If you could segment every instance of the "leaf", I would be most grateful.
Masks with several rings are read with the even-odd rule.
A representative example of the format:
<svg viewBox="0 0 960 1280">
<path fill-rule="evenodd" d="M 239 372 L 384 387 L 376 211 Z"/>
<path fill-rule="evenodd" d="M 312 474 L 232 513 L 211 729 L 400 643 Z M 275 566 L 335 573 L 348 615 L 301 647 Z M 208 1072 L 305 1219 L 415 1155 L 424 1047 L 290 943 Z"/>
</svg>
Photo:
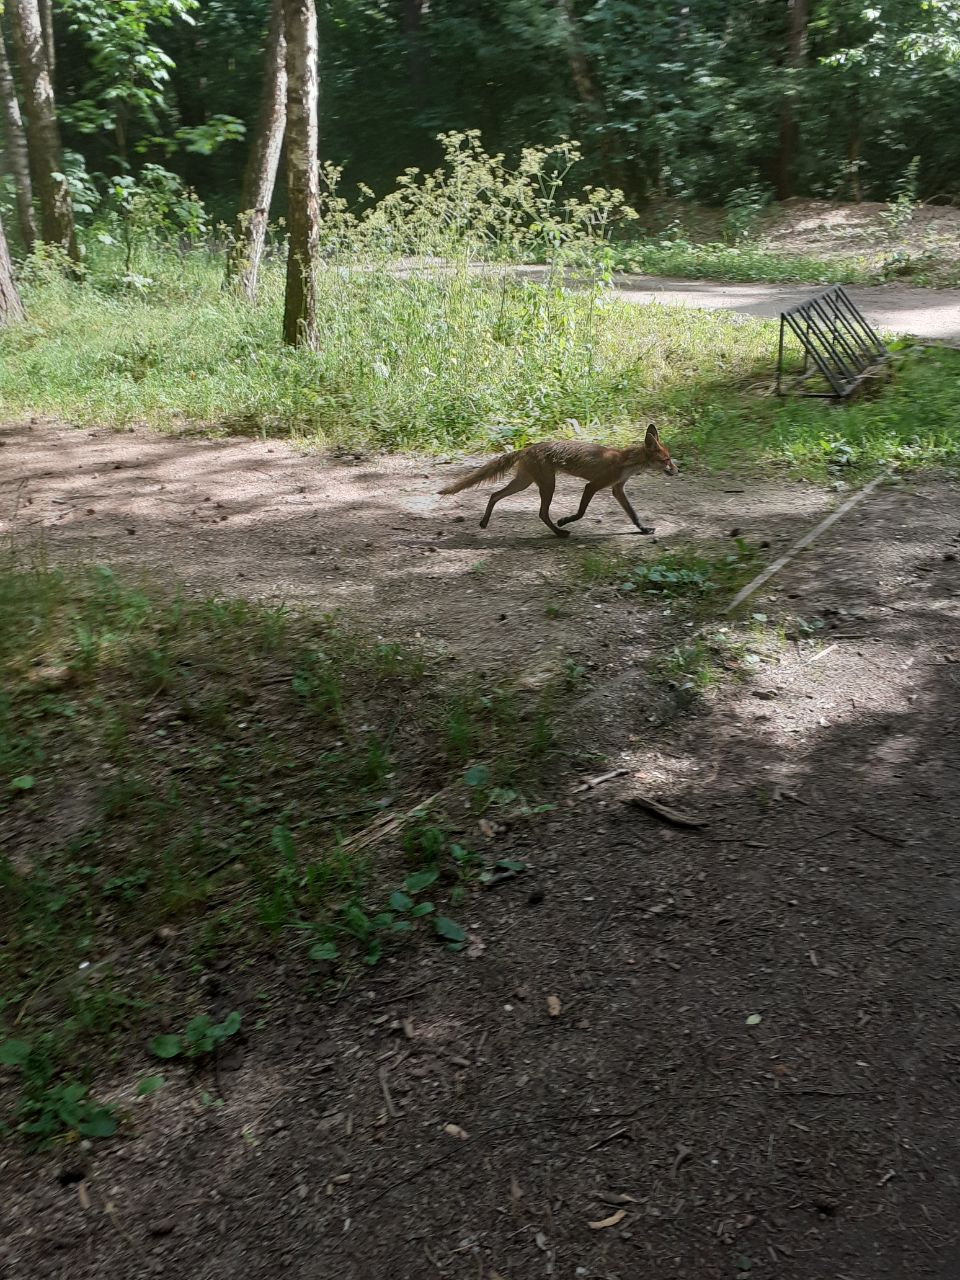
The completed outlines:
<svg viewBox="0 0 960 1280">
<path fill-rule="evenodd" d="M 620 1209 L 607 1218 L 588 1222 L 589 1228 L 593 1230 L 600 1230 L 616 1226 L 626 1217 L 626 1210 Z"/>
<path fill-rule="evenodd" d="M 435 882 L 438 876 L 438 871 L 433 868 L 409 874 L 404 882 L 404 889 L 410 894 L 417 894 Z"/>
<path fill-rule="evenodd" d="M 415 918 L 419 918 L 434 912 L 434 904 L 431 902 L 423 902 L 416 905 L 411 912 L 411 916 Z"/>
<path fill-rule="evenodd" d="M 138 1082 L 135 1092 L 137 1097 L 146 1097 L 150 1096 L 166 1085 L 166 1081 L 163 1075 L 154 1075 L 143 1079 Z"/>
<path fill-rule="evenodd" d="M 527 869 L 527 862 L 518 859 L 504 858 L 497 861 L 496 867 L 515 872 L 521 872 Z"/>
<path fill-rule="evenodd" d="M 15 1039 L 7 1039 L 0 1042 L 0 1065 L 11 1066 L 20 1066 L 25 1062 L 31 1052 L 31 1045 L 27 1042 Z"/>
<path fill-rule="evenodd" d="M 242 1018 L 241 1014 L 237 1011 L 231 1011 L 220 1025 L 219 1029 L 225 1038 L 232 1036 L 239 1030 L 241 1024 Z"/>
<path fill-rule="evenodd" d="M 552 994 L 547 996 L 546 1001 L 548 1014 L 551 1018 L 555 1018 L 559 1016 L 562 1007 L 561 1002 L 558 996 Z"/>
<path fill-rule="evenodd" d="M 205 1039 L 212 1028 L 211 1018 L 206 1014 L 201 1014 L 192 1019 L 186 1026 L 184 1030 L 184 1038 L 194 1046 L 198 1045 Z"/>
<path fill-rule="evenodd" d="M 378 929 L 389 928 L 393 922 L 393 916 L 392 912 L 381 912 L 374 916 L 371 922 L 372 927 Z"/>
<path fill-rule="evenodd" d="M 444 1126 L 444 1132 L 449 1136 L 465 1141 L 468 1137 L 467 1131 L 460 1126 L 452 1123 L 449 1123 Z"/>
<path fill-rule="evenodd" d="M 106 1138 L 114 1135 L 118 1126 L 117 1119 L 110 1108 L 100 1108 L 91 1113 L 89 1117 L 79 1124 L 77 1131 L 82 1135 L 88 1137 Z"/>
<path fill-rule="evenodd" d="M 388 901 L 389 905 L 393 910 L 401 912 L 408 912 L 413 905 L 413 899 L 401 890 L 396 890 L 390 896 Z"/>
<path fill-rule="evenodd" d="M 484 787 L 489 783 L 491 775 L 489 767 L 483 764 L 477 764 L 470 767 L 466 772 L 464 776 L 464 780 L 468 786 L 475 788 L 480 787 Z"/>
<path fill-rule="evenodd" d="M 177 1056 L 181 1053 L 183 1048 L 180 1036 L 176 1035 L 160 1035 L 150 1041 L 150 1049 L 154 1056 L 163 1059 L 169 1059 Z"/>
<path fill-rule="evenodd" d="M 10 789 L 16 791 L 26 791 L 32 789 L 36 783 L 32 775 L 21 775 L 12 779 L 9 784 Z"/>
<path fill-rule="evenodd" d="M 443 938 L 455 943 L 461 943 L 465 941 L 466 935 L 465 931 L 458 923 L 446 916 L 438 915 L 435 919 L 435 928 L 438 935 Z"/>
<path fill-rule="evenodd" d="M 762 1021 L 762 1015 L 755 1013 L 748 1016 L 746 1020 L 746 1025 L 751 1027 L 759 1025 Z"/>
<path fill-rule="evenodd" d="M 291 834 L 286 827 L 278 825 L 272 829 L 271 840 L 274 847 L 284 859 L 291 863 L 295 861 L 295 848 Z"/>
<path fill-rule="evenodd" d="M 309 950 L 309 959 L 316 961 L 331 961 L 336 960 L 339 956 L 339 952 L 335 943 L 331 941 L 328 941 L 316 944 Z"/>
<path fill-rule="evenodd" d="M 390 928 L 392 932 L 406 932 L 412 930 L 413 926 L 411 921 L 406 919 L 402 919 L 398 920 L 394 920 L 391 925 Z"/>
</svg>

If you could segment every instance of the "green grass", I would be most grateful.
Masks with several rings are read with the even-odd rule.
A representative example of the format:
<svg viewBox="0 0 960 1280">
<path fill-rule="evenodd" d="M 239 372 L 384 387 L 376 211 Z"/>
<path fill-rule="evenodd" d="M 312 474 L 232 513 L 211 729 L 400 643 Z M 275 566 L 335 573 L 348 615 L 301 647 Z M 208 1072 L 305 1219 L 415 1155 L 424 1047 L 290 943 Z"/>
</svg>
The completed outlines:
<svg viewBox="0 0 960 1280">
<path fill-rule="evenodd" d="M 134 1032 L 142 1039 L 209 1012 L 196 980 L 217 958 L 235 972 L 279 953 L 302 986 L 317 982 L 320 963 L 371 963 L 415 928 L 456 948 L 455 925 L 440 910 L 460 877 L 442 801 L 432 803 L 429 861 L 436 874 L 429 909 L 390 895 L 410 877 L 403 825 L 377 836 L 378 817 L 412 813 L 436 792 L 450 793 L 450 810 L 488 805 L 524 780 L 534 783 L 547 758 L 548 728 L 565 676 L 541 694 L 444 683 L 422 654 L 360 634 L 337 618 L 312 618 L 235 599 L 190 601 L 126 583 L 106 568 L 56 570 L 0 566 L 0 883 L 4 945 L 0 955 L 0 1065 L 17 1054 L 8 1041 L 31 1046 L 24 1062 L 6 1062 L 23 1074 L 23 1124 L 38 1122 L 35 1138 L 103 1120 L 95 1104 L 72 1086 L 87 1086 L 91 1071 Z M 143 963 L 144 945 L 163 948 L 166 964 Z"/>
<path fill-rule="evenodd" d="M 430 451 L 499 448 L 569 431 L 573 418 L 593 437 L 615 442 L 632 438 L 645 421 L 656 421 L 681 463 L 713 468 L 790 464 L 816 476 L 832 465 L 940 464 L 960 457 L 960 352 L 900 345 L 889 384 L 849 405 L 771 395 L 779 326 L 726 314 L 624 304 L 601 290 L 571 291 L 455 267 L 441 274 L 401 279 L 383 272 L 324 270 L 321 281 L 321 351 L 286 350 L 280 343 L 280 273 L 276 264 L 265 272 L 262 300 L 254 307 L 241 303 L 220 289 L 221 262 L 202 251 L 180 255 L 152 251 L 136 264 L 154 282 L 142 292 L 119 286 L 114 259 L 93 255 L 87 282 L 81 287 L 43 273 L 25 288 L 30 319 L 0 335 L 0 413 L 8 418 L 39 412 L 82 424 L 145 423 L 164 431 L 193 426 L 217 432 L 254 432 L 323 445 Z"/>
<path fill-rule="evenodd" d="M 757 551 L 739 538 L 724 548 L 682 547 L 671 548 L 653 556 L 635 556 L 606 552 L 588 551 L 580 556 L 575 569 L 586 584 L 613 584 L 623 595 L 634 594 L 649 600 L 682 604 L 690 612 L 711 612 L 750 580 L 759 571 L 760 559 Z"/>
<path fill-rule="evenodd" d="M 818 256 L 763 249 L 753 244 L 695 243 L 684 240 L 653 240 L 616 246 L 617 264 L 619 270 L 690 279 L 702 279 L 749 283 L 769 282 L 776 283 L 866 284 L 879 282 L 883 275 L 864 257 L 854 258 L 842 255 Z"/>
</svg>

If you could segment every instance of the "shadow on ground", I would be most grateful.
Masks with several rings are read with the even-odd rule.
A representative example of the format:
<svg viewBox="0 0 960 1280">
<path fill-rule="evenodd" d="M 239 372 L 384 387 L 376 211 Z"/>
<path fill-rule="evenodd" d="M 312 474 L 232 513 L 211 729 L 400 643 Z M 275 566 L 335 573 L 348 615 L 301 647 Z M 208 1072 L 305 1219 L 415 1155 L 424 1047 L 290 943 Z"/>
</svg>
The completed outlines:
<svg viewBox="0 0 960 1280">
<path fill-rule="evenodd" d="M 164 1274 L 400 1280 L 437 1274 L 455 1280 L 565 1276 L 877 1280 L 960 1276 L 960 929 L 957 920 L 959 663 L 956 484 L 889 489 L 833 530 L 748 608 L 825 621 L 819 644 L 784 643 L 777 658 L 665 725 L 650 725 L 647 680 L 614 680 L 663 637 L 662 610 L 635 609 L 601 590 L 577 594 L 569 633 L 592 659 L 594 709 L 575 745 L 603 752 L 625 775 L 583 790 L 558 773 L 553 812 L 495 835 L 490 848 L 529 860 L 533 871 L 471 901 L 467 953 L 415 952 L 351 980 L 338 1002 L 307 1001 L 295 975 L 271 974 L 276 1021 L 253 1034 L 223 1076 L 224 1108 L 204 1107 L 187 1072 L 137 1113 L 137 1137 L 95 1148 L 86 1166 L 89 1209 L 56 1178 L 56 1162 L 11 1151 L 5 1159 L 7 1273 L 107 1280 Z M 528 656 L 549 576 L 569 549 L 546 538 L 533 552 L 533 511 L 506 514 L 485 575 L 470 568 L 480 546 L 458 525 L 446 550 L 429 551 L 442 527 L 427 489 L 401 479 L 358 468 L 353 494 L 330 483 L 322 535 L 292 483 L 265 512 L 256 495 L 237 493 L 227 522 L 191 514 L 175 527 L 144 508 L 129 544 L 105 524 L 103 550 L 156 571 L 184 568 L 197 589 L 276 589 L 308 603 L 370 605 L 395 628 L 413 624 L 467 653 L 489 642 L 497 613 L 533 599 L 539 612 L 509 616 L 511 639 L 486 659 Z M 699 483 L 656 491 L 673 530 L 722 533 L 730 519 L 776 543 L 808 529 L 828 499 L 805 486 L 771 486 L 746 496 Z M 47 551 L 88 557 L 97 529 L 56 521 L 45 507 Z M 703 830 L 669 827 L 628 802 L 639 789 L 710 821 Z M 218 973 L 221 997 L 246 1010 L 265 974 Z M 386 536 L 393 521 L 416 535 L 404 550 Z M 451 815 L 472 842 L 481 839 L 467 817 Z M 150 482 L 166 474 L 158 445 Z M 315 571 L 307 538 L 319 539 Z"/>
</svg>

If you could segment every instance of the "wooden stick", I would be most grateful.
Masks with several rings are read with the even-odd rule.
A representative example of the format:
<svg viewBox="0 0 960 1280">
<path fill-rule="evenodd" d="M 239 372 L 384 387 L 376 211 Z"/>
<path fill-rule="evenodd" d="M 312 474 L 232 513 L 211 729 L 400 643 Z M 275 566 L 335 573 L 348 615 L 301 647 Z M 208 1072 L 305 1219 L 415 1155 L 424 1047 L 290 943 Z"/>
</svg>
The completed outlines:
<svg viewBox="0 0 960 1280">
<path fill-rule="evenodd" d="M 731 612 L 778 572 L 800 552 L 873 491 L 888 476 L 884 474 L 876 477 L 800 539 L 785 553 L 776 560 L 737 593 L 726 609 L 726 614 Z"/>
<path fill-rule="evenodd" d="M 635 794 L 627 797 L 630 804 L 648 811 L 674 825 L 689 828 L 702 828 L 709 825 L 708 820 L 695 817 L 681 812 L 663 805 L 642 794 Z"/>
</svg>

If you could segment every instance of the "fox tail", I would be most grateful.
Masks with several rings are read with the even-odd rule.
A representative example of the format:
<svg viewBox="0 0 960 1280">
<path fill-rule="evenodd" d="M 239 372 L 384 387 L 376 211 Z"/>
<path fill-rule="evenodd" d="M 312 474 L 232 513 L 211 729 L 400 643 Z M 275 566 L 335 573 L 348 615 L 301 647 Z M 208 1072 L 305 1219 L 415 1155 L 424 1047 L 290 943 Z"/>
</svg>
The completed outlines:
<svg viewBox="0 0 960 1280">
<path fill-rule="evenodd" d="M 500 478 L 513 469 L 519 461 L 522 451 L 515 451 L 498 456 L 482 466 L 468 473 L 459 479 L 441 489 L 439 493 L 443 495 L 450 495 Z"/>
</svg>

